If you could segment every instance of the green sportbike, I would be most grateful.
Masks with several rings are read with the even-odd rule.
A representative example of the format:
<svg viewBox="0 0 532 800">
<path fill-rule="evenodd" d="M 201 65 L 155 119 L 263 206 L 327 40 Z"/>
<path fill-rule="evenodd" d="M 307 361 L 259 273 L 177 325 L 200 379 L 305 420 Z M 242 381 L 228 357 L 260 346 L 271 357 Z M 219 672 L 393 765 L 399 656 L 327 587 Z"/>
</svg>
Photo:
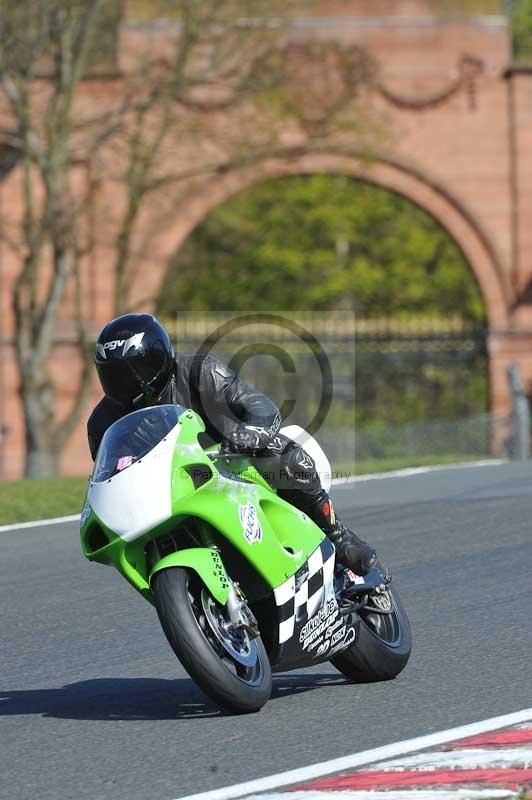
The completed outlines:
<svg viewBox="0 0 532 800">
<path fill-rule="evenodd" d="M 337 669 L 357 683 L 393 679 L 406 666 L 412 645 L 408 618 L 387 572 L 378 567 L 362 578 L 336 562 L 334 547 L 310 517 L 281 499 L 245 456 L 201 446 L 203 422 L 195 412 L 173 404 L 137 410 L 114 423 L 105 433 L 99 449 L 81 516 L 81 546 L 87 559 L 116 567 L 125 579 L 156 608 L 165 635 L 184 668 L 206 694 L 222 708 L 238 713 L 257 711 L 271 697 L 272 671 L 285 671 L 331 661 Z M 308 451 L 324 465 L 328 463 L 317 442 L 310 437 Z"/>
</svg>

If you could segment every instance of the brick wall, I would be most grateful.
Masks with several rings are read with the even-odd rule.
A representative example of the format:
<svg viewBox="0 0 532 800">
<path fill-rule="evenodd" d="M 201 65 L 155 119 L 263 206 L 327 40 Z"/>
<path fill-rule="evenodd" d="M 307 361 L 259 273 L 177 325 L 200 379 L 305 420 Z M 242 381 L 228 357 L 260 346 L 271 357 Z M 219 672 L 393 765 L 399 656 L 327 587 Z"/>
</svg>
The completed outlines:
<svg viewBox="0 0 532 800">
<path fill-rule="evenodd" d="M 324 170 L 359 176 L 402 193 L 428 210 L 454 236 L 468 258 L 483 291 L 490 322 L 492 410 L 507 411 L 509 400 L 505 370 L 509 359 L 519 362 L 527 385 L 532 392 L 532 124 L 532 75 L 525 69 L 507 72 L 510 60 L 508 32 L 500 16 L 465 20 L 432 16 L 435 6 L 431 2 L 378 0 L 358 2 L 324 2 L 312 22 L 298 25 L 290 36 L 295 39 L 317 38 L 367 47 L 379 62 L 378 79 L 366 102 L 386 125 L 391 134 L 379 147 L 379 160 L 370 168 L 337 152 L 332 140 L 329 152 L 267 161 L 257 166 L 192 184 L 179 202 L 167 197 L 145 210 L 136 243 L 138 254 L 132 286 L 134 303 L 148 309 L 160 285 L 168 258 L 211 209 L 241 189 L 267 177 Z M 0 246 L 2 366 L 0 376 L 1 414 L 10 429 L 3 441 L 3 478 L 20 476 L 24 457 L 23 425 L 12 346 L 13 322 L 10 306 L 10 290 L 20 265 L 19 257 L 3 242 Z M 106 239 L 85 266 L 88 313 L 95 331 L 113 315 L 113 225 L 124 198 L 118 185 L 111 181 L 102 186 L 99 198 L 99 223 Z M 67 342 L 57 346 L 54 359 L 59 415 L 64 415 L 76 391 L 76 377 L 80 367 L 74 346 Z M 0 209 L 3 225 L 14 230 L 20 211 L 20 176 L 15 168 L 0 185 Z M 60 465 L 65 474 L 85 473 L 91 466 L 85 444 L 85 417 L 68 443 Z M 102 107 L 121 91 L 120 79 L 85 82 L 78 102 L 82 108 Z M 127 65 L 127 51 L 139 46 L 144 34 L 124 28 L 121 35 L 123 63 Z M 195 152 L 168 151 L 168 165 L 178 158 L 199 162 L 205 154 L 199 141 Z M 61 316 L 67 322 L 72 312 L 67 298 Z M 157 236 L 148 240 L 146 233 L 158 226 Z M 164 34 L 151 32 L 151 45 Z M 217 124 L 236 125 L 238 120 L 228 119 Z M 94 384 L 92 403 L 99 395 Z"/>
</svg>

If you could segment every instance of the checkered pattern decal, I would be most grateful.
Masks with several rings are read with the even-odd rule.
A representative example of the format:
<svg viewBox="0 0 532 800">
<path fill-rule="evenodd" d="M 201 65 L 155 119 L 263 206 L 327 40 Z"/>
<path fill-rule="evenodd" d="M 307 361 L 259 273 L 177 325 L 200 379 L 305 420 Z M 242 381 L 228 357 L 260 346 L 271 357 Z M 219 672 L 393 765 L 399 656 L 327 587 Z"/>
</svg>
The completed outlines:
<svg viewBox="0 0 532 800">
<path fill-rule="evenodd" d="M 275 600 L 279 610 L 279 645 L 292 638 L 297 624 L 299 628 L 315 615 L 316 611 L 321 608 L 326 597 L 334 596 L 333 587 L 335 556 L 335 548 L 329 539 L 325 538 L 301 568 L 274 591 Z"/>
</svg>

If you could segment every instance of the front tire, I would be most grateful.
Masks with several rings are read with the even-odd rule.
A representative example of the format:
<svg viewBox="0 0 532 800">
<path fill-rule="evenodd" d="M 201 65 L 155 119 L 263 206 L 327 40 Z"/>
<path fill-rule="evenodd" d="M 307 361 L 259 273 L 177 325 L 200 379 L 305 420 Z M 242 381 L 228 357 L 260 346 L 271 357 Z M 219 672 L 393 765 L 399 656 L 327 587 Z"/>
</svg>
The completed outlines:
<svg viewBox="0 0 532 800">
<path fill-rule="evenodd" d="M 203 691 L 223 709 L 239 713 L 257 712 L 271 696 L 272 679 L 269 659 L 260 637 L 250 639 L 247 632 L 232 628 L 226 614 L 226 609 L 215 601 L 195 574 L 180 568 L 169 568 L 156 573 L 153 579 L 152 588 L 157 611 L 164 633 L 174 652 L 188 673 Z"/>
<path fill-rule="evenodd" d="M 385 615 L 374 612 L 369 607 L 360 612 L 359 638 L 352 646 L 332 660 L 333 665 L 341 672 L 355 682 L 360 683 L 384 681 L 395 678 L 405 667 L 411 654 L 412 640 L 410 624 L 405 610 L 396 591 L 388 587 L 387 592 L 392 608 L 391 614 Z"/>
</svg>

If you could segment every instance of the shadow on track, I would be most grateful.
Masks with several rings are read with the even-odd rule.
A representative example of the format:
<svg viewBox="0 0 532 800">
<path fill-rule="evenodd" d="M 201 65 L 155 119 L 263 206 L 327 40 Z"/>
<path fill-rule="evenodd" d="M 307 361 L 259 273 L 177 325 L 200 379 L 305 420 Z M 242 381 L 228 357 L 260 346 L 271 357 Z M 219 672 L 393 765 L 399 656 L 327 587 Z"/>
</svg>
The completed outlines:
<svg viewBox="0 0 532 800">
<path fill-rule="evenodd" d="M 190 679 L 182 678 L 173 680 L 142 678 L 103 678 L 77 682 L 57 688 L 7 691 L 0 690 L 0 716 L 8 716 L 37 714 L 47 718 L 111 721 L 214 718 L 225 714 L 206 698 Z M 348 682 L 343 676 L 329 673 L 308 673 L 274 676 L 272 700 L 320 688 Z"/>
</svg>

